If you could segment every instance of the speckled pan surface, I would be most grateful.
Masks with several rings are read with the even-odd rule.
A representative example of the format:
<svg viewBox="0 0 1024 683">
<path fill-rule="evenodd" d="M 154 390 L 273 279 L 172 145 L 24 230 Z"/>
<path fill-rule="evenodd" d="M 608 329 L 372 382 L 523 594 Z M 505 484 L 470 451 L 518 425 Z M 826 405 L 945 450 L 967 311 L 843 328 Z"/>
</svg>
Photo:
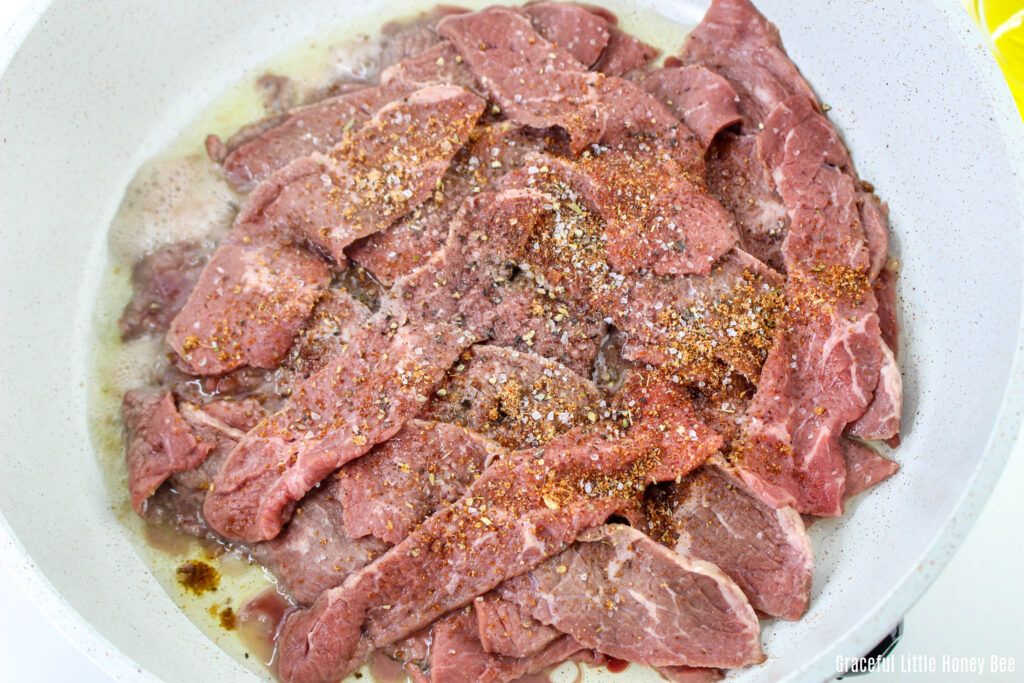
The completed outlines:
<svg viewBox="0 0 1024 683">
<path fill-rule="evenodd" d="M 204 105 L 251 67 L 309 35 L 357 16 L 391 17 L 410 8 L 396 0 L 269 2 L 192 1 L 185 3 L 59 0 L 32 4 L 0 46 L 0 416 L 0 554 L 64 631 L 118 680 L 235 681 L 256 678 L 202 635 L 173 604 L 132 549 L 110 506 L 89 445 L 84 403 L 90 318 L 106 251 L 105 232 L 126 184 L 142 161 L 164 147 Z M 917 2 L 841 0 L 763 0 L 757 4 L 780 27 L 789 52 L 820 94 L 847 140 L 862 176 L 874 183 L 891 206 L 895 252 L 903 264 L 901 287 L 905 337 L 906 422 L 900 474 L 854 505 L 843 520 L 818 523 L 812 529 L 818 560 L 812 609 L 802 622 L 765 627 L 766 664 L 735 676 L 736 681 L 823 680 L 834 674 L 836 656 L 862 654 L 896 623 L 957 548 L 997 477 L 1019 428 L 1024 396 L 1021 318 L 1024 241 L 1024 132 L 994 63 L 956 0 Z M 684 23 L 696 23 L 705 9 L 698 0 L 637 0 Z"/>
</svg>

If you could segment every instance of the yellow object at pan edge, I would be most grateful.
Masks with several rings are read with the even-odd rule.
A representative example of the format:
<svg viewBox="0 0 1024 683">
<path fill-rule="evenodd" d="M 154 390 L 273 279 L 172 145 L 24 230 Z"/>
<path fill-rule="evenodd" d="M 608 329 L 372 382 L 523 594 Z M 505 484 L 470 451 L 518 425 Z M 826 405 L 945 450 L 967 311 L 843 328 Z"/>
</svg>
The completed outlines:
<svg viewBox="0 0 1024 683">
<path fill-rule="evenodd" d="M 968 8 L 988 38 L 992 49 L 1002 69 L 1017 103 L 1019 109 L 1024 117 L 1024 0 L 970 0 Z"/>
</svg>

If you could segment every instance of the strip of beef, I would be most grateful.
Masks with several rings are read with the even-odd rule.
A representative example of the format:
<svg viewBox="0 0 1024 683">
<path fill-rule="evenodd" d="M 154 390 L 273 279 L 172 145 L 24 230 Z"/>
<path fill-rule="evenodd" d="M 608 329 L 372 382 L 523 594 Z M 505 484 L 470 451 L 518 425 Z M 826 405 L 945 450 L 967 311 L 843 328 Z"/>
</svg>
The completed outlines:
<svg viewBox="0 0 1024 683">
<path fill-rule="evenodd" d="M 239 214 L 239 223 L 249 223 L 247 234 L 268 232 L 292 234 L 310 242 L 341 264 L 345 259 L 343 250 L 355 240 L 383 229 L 433 195 L 437 184 L 454 156 L 469 137 L 485 103 L 470 91 L 452 84 L 423 87 L 404 98 L 384 105 L 367 123 L 325 153 L 316 152 L 295 161 L 266 180 L 254 194 L 273 196 L 271 201 L 249 201 Z"/>
<path fill-rule="evenodd" d="M 782 242 L 788 232 L 790 221 L 787 211 L 757 153 L 756 135 L 726 131 L 713 140 L 706 154 L 708 186 L 711 192 L 734 217 L 743 249 L 779 272 L 786 272 L 782 252 Z"/>
<path fill-rule="evenodd" d="M 369 325 L 346 349 L 295 389 L 284 408 L 259 424 L 238 445 L 218 475 L 203 508 L 210 525 L 225 537 L 252 542 L 274 538 L 290 516 L 296 502 L 331 472 L 395 434 L 409 418 L 414 417 L 468 341 L 460 331 L 442 323 L 392 328 L 388 324 Z"/>
<path fill-rule="evenodd" d="M 513 121 L 536 128 L 560 127 L 571 136 L 571 149 L 575 154 L 597 142 L 613 144 L 641 135 L 660 135 L 667 145 L 673 139 L 680 154 L 690 152 L 686 142 L 693 133 L 679 131 L 680 123 L 661 104 L 628 81 L 589 71 L 568 52 L 545 39 L 535 31 L 526 17 L 508 8 L 492 7 L 481 11 L 445 18 L 439 25 L 439 34 L 450 40 L 490 96 Z"/>
<path fill-rule="evenodd" d="M 597 62 L 593 65 L 593 69 L 609 76 L 620 77 L 631 73 L 643 67 L 653 60 L 658 54 L 658 50 L 635 37 L 613 26 L 609 30 L 609 39 L 606 47 Z"/>
<path fill-rule="evenodd" d="M 543 195 L 529 190 L 483 192 L 467 198 L 451 221 L 445 246 L 429 257 L 421 267 L 400 279 L 388 294 L 388 305 L 413 321 L 433 320 L 452 321 L 479 341 L 488 339 L 495 344 L 537 353 L 568 363 L 582 372 L 590 372 L 605 330 L 604 322 L 546 299 L 519 279 L 513 280 L 515 266 L 520 261 L 535 226 L 544 220 L 550 209 Z"/>
<path fill-rule="evenodd" d="M 882 355 L 877 316 L 851 304 L 869 292 L 866 282 L 855 291 L 814 286 L 791 274 L 786 287 L 787 307 L 778 324 L 775 342 L 763 369 L 759 386 L 747 412 L 748 422 L 740 444 L 733 449 L 732 457 L 744 481 L 767 503 L 774 506 L 791 505 L 802 513 L 823 516 L 841 515 L 846 472 L 838 439 L 846 425 L 863 414 L 870 400 L 872 388 L 877 384 Z M 842 309 L 862 311 L 848 316 Z"/>
<path fill-rule="evenodd" d="M 214 138 L 206 140 L 208 149 L 218 150 L 218 157 L 222 157 L 225 176 L 237 191 L 248 191 L 295 159 L 317 152 L 325 152 L 344 139 L 349 130 L 359 128 L 379 109 L 387 103 L 403 98 L 431 83 L 449 83 L 472 87 L 473 79 L 464 65 L 457 61 L 450 45 L 443 43 L 429 48 L 382 71 L 380 85 L 360 89 L 293 110 L 286 116 L 273 118 L 242 130 L 225 144 Z"/>
<path fill-rule="evenodd" d="M 294 384 L 307 378 L 350 342 L 371 316 L 369 309 L 340 286 L 336 285 L 330 287 L 317 303 L 279 366 L 272 370 L 242 367 L 225 374 L 216 376 L 195 377 L 172 365 L 161 378 L 161 383 L 172 388 L 173 392 L 182 399 L 197 404 L 206 404 L 214 397 L 251 398 L 257 401 L 269 412 L 276 412 L 291 393 Z"/>
<path fill-rule="evenodd" d="M 871 487 L 887 478 L 896 472 L 900 468 L 896 463 L 881 456 L 871 447 L 856 440 L 844 437 L 841 441 L 841 447 L 846 466 L 847 475 L 845 497 L 849 498 Z"/>
<path fill-rule="evenodd" d="M 757 136 L 757 150 L 790 216 L 791 226 L 783 245 L 783 255 L 788 272 L 805 272 L 821 266 L 838 265 L 869 272 L 870 256 L 857 199 L 858 185 L 848 171 L 851 165 L 847 151 L 834 128 L 806 97 L 793 96 L 779 103 L 766 120 L 764 131 Z"/>
<path fill-rule="evenodd" d="M 214 253 L 184 305 L 172 321 L 166 337 L 169 345 L 177 352 L 185 369 L 196 375 L 218 375 L 242 366 L 270 369 L 277 367 L 293 341 L 295 335 L 330 282 L 330 274 L 325 262 L 302 247 L 256 241 L 245 242 L 243 237 L 236 242 L 230 236 Z"/>
<path fill-rule="evenodd" d="M 549 194 L 553 217 L 540 225 L 520 267 L 539 288 L 581 310 L 590 310 L 625 333 L 629 340 L 622 352 L 628 359 L 669 366 L 688 379 L 701 382 L 731 366 L 755 381 L 769 349 L 782 279 L 774 271 L 741 250 L 733 248 L 715 263 L 706 278 L 693 275 L 668 278 L 651 274 L 623 274 L 614 271 L 609 263 L 604 221 L 546 165 L 529 167 L 506 177 L 506 185 L 532 188 Z"/>
<path fill-rule="evenodd" d="M 571 135 L 575 152 L 599 139 L 603 124 L 597 109 L 595 85 L 600 76 L 588 72 L 568 51 L 556 47 L 537 33 L 527 17 L 511 9 L 500 7 L 492 7 L 481 11 L 447 18 L 439 24 L 439 33 L 449 40 L 505 114 L 517 122 L 537 128 L 547 128 L 557 124 Z M 551 81 L 546 85 L 540 86 L 540 80 Z"/>
<path fill-rule="evenodd" d="M 322 592 L 341 584 L 349 576 L 375 560 L 386 552 L 390 544 L 373 536 L 354 538 L 345 533 L 343 519 L 342 492 L 338 481 L 332 478 L 301 500 L 292 519 L 279 535 L 271 540 L 254 544 L 250 548 L 251 556 L 276 576 L 280 587 L 301 604 L 312 604 Z"/>
<path fill-rule="evenodd" d="M 537 654 L 564 634 L 555 628 L 541 623 L 533 618 L 513 600 L 506 601 L 494 590 L 485 595 L 476 598 L 473 603 L 473 610 L 476 617 L 479 642 L 485 652 L 506 657 L 529 657 Z"/>
<path fill-rule="evenodd" d="M 149 489 L 141 490 L 144 480 L 149 479 L 157 487 L 152 495 L 146 497 L 136 511 L 148 521 L 167 524 L 185 535 L 216 540 L 201 514 L 202 503 L 217 471 L 241 436 L 264 416 L 264 412 L 257 402 L 250 400 L 217 400 L 200 407 L 186 402 L 175 404 L 170 394 L 136 390 L 127 393 L 123 403 L 125 424 L 129 434 L 129 488 L 144 495 Z M 181 445 L 194 442 L 203 457 L 181 458 Z M 141 455 L 147 459 L 141 470 L 132 464 Z"/>
<path fill-rule="evenodd" d="M 307 378 L 325 365 L 337 354 L 349 345 L 370 320 L 371 314 L 368 308 L 341 287 L 332 286 L 314 308 L 305 325 L 296 337 L 279 370 L 290 390 L 291 385 Z"/>
<path fill-rule="evenodd" d="M 888 247 L 889 236 L 888 213 L 888 207 L 872 193 L 870 184 L 858 180 L 857 175 L 851 164 L 847 170 L 857 182 L 857 202 L 861 223 L 864 229 L 871 263 L 870 271 L 872 280 L 876 279 L 889 260 Z"/>
<path fill-rule="evenodd" d="M 622 354 L 629 359 L 663 366 L 694 382 L 716 380 L 734 370 L 754 382 L 758 379 L 771 342 L 774 324 L 781 298 L 782 278 L 762 263 L 739 249 L 734 249 L 717 262 L 707 276 L 685 276 L 667 280 L 650 276 L 638 277 L 622 281 L 624 291 L 610 292 L 604 303 L 615 326 L 626 332 L 629 338 Z"/>
<path fill-rule="evenodd" d="M 689 667 L 684 666 L 680 667 L 658 667 L 657 671 L 664 679 L 674 683 L 712 683 L 724 679 L 724 673 L 718 669 Z"/>
<path fill-rule="evenodd" d="M 727 78 L 740 97 L 740 112 L 744 115 L 743 131 L 756 133 L 771 111 L 783 100 L 792 95 L 799 95 L 816 102 L 816 97 L 784 50 L 778 31 L 748 0 L 713 0 L 711 6 L 698 26 L 688 35 L 684 48 L 683 58 L 687 63 L 703 65 Z"/>
<path fill-rule="evenodd" d="M 238 446 L 220 474 L 203 510 L 213 528 L 227 537 L 250 541 L 273 539 L 289 516 L 293 503 L 329 473 L 395 434 L 406 421 L 417 414 L 460 351 L 478 339 L 493 315 L 489 289 L 507 279 L 510 261 L 522 247 L 541 213 L 542 199 L 529 192 L 484 193 L 467 201 L 447 246 L 419 269 L 395 285 L 382 309 L 343 352 L 297 387 L 285 407 L 254 430 Z M 516 231 L 507 231 L 507 225 L 519 225 Z M 456 321 L 457 328 L 444 321 Z"/>
<path fill-rule="evenodd" d="M 702 22 L 688 37 L 683 58 L 687 62 L 706 66 L 727 78 L 737 91 L 740 111 L 745 116 L 744 133 L 753 133 L 768 127 L 767 118 L 783 101 L 793 97 L 805 98 L 817 114 L 821 108 L 816 96 L 784 51 L 777 28 L 769 22 L 746 0 L 716 0 Z M 872 279 L 877 276 L 888 257 L 888 223 L 886 206 L 872 194 L 871 185 L 859 181 L 851 163 L 847 157 L 841 167 L 856 184 L 857 205 L 870 253 Z"/>
<path fill-rule="evenodd" d="M 527 278 L 516 276 L 502 294 L 502 301 L 489 333 L 489 343 L 526 353 L 535 354 L 558 362 L 582 376 L 591 376 L 598 357 L 601 343 L 607 333 L 607 325 L 602 318 L 588 311 L 551 298 L 535 288 Z"/>
<path fill-rule="evenodd" d="M 118 323 L 125 341 L 147 334 L 162 334 L 166 331 L 171 321 L 185 303 L 209 258 L 209 250 L 203 246 L 188 242 L 175 242 L 148 253 L 133 266 L 131 279 L 133 288 L 133 294 Z"/>
<path fill-rule="evenodd" d="M 537 451 L 524 451 L 493 463 L 456 503 L 438 512 L 398 545 L 339 587 L 324 593 L 310 609 L 297 612 L 287 620 L 279 641 L 282 678 L 293 682 L 330 681 L 346 676 L 374 649 L 393 643 L 510 578 L 528 571 L 565 547 L 584 529 L 600 524 L 610 515 L 630 505 L 649 482 L 676 478 L 700 464 L 721 442 L 694 419 L 684 397 L 662 382 L 635 382 L 633 423 L 624 429 L 609 422 L 571 431 Z M 695 430 L 697 439 L 688 437 L 688 428 Z"/>
<path fill-rule="evenodd" d="M 638 79 L 639 85 L 660 101 L 691 130 L 695 133 L 706 150 L 720 131 L 742 120 L 738 107 L 738 96 L 727 80 L 720 75 L 702 66 L 665 67 L 652 70 Z"/>
<path fill-rule="evenodd" d="M 344 532 L 356 539 L 371 535 L 392 544 L 399 543 L 420 523 L 446 504 L 459 498 L 492 460 L 504 451 L 500 445 L 463 427 L 450 424 L 411 420 L 398 433 L 366 455 L 343 467 L 332 482 L 343 511 Z"/>
<path fill-rule="evenodd" d="M 501 307 L 516 263 L 520 259 L 536 225 L 547 214 L 541 194 L 527 190 L 481 193 L 465 200 L 451 223 L 449 235 L 445 247 L 432 255 L 425 264 L 396 283 L 388 295 L 389 306 L 412 322 L 436 321 L 454 324 L 479 341 L 488 337 L 496 319 L 501 315 Z"/>
<path fill-rule="evenodd" d="M 423 263 L 444 244 L 449 232 L 449 222 L 466 198 L 482 191 L 492 189 L 493 181 L 510 170 L 519 167 L 527 152 L 545 149 L 548 145 L 550 136 L 533 132 L 507 121 L 487 123 L 476 128 L 465 145 L 454 158 L 434 195 L 415 210 L 388 228 L 356 242 L 347 251 L 348 257 L 366 268 L 384 285 L 390 286 L 398 279 Z"/>
<path fill-rule="evenodd" d="M 603 219 L 608 263 L 619 273 L 628 274 L 650 269 L 657 274 L 707 274 L 716 260 L 730 249 L 736 240 L 735 228 L 731 217 L 708 192 L 702 177 L 691 175 L 672 159 L 643 147 L 635 149 L 612 150 L 571 162 L 544 154 L 530 155 L 530 169 L 545 169 L 567 185 L 587 206 Z"/>
<path fill-rule="evenodd" d="M 649 490 L 645 504 L 646 522 L 641 528 L 682 555 L 707 561 L 717 566 L 738 584 L 756 610 L 768 615 L 796 621 L 805 613 L 809 603 L 813 569 L 812 547 L 799 514 L 789 507 L 775 509 L 764 504 L 720 463 L 708 464 L 684 477 L 679 483 L 672 482 Z"/>
<path fill-rule="evenodd" d="M 172 474 L 169 479 L 170 484 L 206 491 L 210 489 L 217 473 L 238 441 L 266 416 L 266 412 L 258 402 L 250 399 L 235 400 L 216 400 L 201 406 L 182 401 L 177 404 L 180 413 L 198 439 L 214 445 L 207 457 L 199 466 Z"/>
<path fill-rule="evenodd" d="M 535 618 L 566 633 L 585 646 L 619 659 L 651 666 L 742 667 L 764 660 L 759 641 L 760 630 L 756 615 L 739 587 L 714 564 L 666 549 L 630 526 L 611 524 L 581 535 L 573 546 L 541 564 L 531 572 L 506 582 L 497 590 L 504 600 L 516 602 Z"/>
<path fill-rule="evenodd" d="M 894 354 L 884 342 L 880 345 L 882 357 L 877 381 L 871 401 L 863 415 L 846 428 L 847 433 L 866 440 L 887 440 L 896 438 L 899 433 L 902 413 L 902 377 Z"/>
<path fill-rule="evenodd" d="M 560 48 L 569 52 L 578 62 L 587 67 L 594 65 L 605 51 L 610 35 L 610 28 L 606 19 L 578 5 L 558 2 L 539 2 L 526 5 L 521 9 L 530 19 L 535 30 L 545 39 Z"/>
<path fill-rule="evenodd" d="M 866 439 L 883 439 L 892 447 L 896 447 L 900 442 L 899 432 L 902 414 L 902 379 L 897 362 L 899 350 L 899 327 L 896 304 L 896 274 L 887 263 L 881 270 L 872 285 L 878 305 L 877 311 L 881 336 L 885 346 L 883 353 L 885 359 L 872 400 L 865 414 L 849 428 L 849 432 Z"/>
<path fill-rule="evenodd" d="M 542 446 L 572 428 L 604 415 L 608 411 L 603 395 L 594 384 L 557 363 L 532 354 L 488 345 L 476 345 L 466 351 L 421 414 L 423 418 L 458 424 L 493 439 L 507 448 L 522 448 Z"/>
<path fill-rule="evenodd" d="M 483 648 L 475 616 L 471 612 L 458 611 L 437 622 L 431 629 L 433 641 L 428 662 L 429 666 L 429 682 L 434 683 L 446 683 L 450 681 L 473 681 L 479 683 L 506 683 L 539 673 L 551 666 L 561 663 L 585 647 L 565 636 L 558 638 L 536 653 L 520 658 L 502 656 L 489 653 Z"/>
<path fill-rule="evenodd" d="M 201 512 L 203 503 L 219 471 L 239 440 L 264 417 L 263 411 L 255 401 L 215 401 L 200 408 L 183 401 L 176 411 L 169 393 L 158 399 L 135 390 L 125 396 L 125 420 L 131 434 L 146 434 L 153 443 L 153 436 L 159 433 L 158 457 L 167 460 L 183 441 L 196 441 L 206 453 L 202 461 L 178 461 L 177 467 L 185 468 L 166 474 L 166 483 L 137 511 L 149 521 L 167 523 L 184 534 L 216 541 L 222 540 L 208 526 Z M 241 548 L 276 575 L 283 588 L 299 602 L 310 604 L 322 591 L 341 583 L 345 577 L 382 554 L 390 545 L 375 538 L 351 539 L 343 533 L 337 483 L 332 482 L 304 498 L 291 524 L 274 540 Z M 177 417 L 172 423 L 164 420 L 172 409 Z M 137 440 L 133 439 L 131 448 L 138 449 Z"/>
<path fill-rule="evenodd" d="M 171 393 L 141 389 L 126 392 L 122 404 L 122 414 L 127 430 L 127 453 L 129 490 L 132 506 L 138 515 L 144 515 L 146 500 L 155 493 L 171 474 L 196 467 L 202 463 L 213 448 L 213 443 L 199 441 L 177 409 Z"/>
<path fill-rule="evenodd" d="M 885 360 L 874 296 L 869 280 L 870 257 L 858 212 L 854 180 L 840 169 L 848 166 L 848 156 L 833 128 L 805 97 L 797 96 L 783 101 L 772 113 L 756 143 L 790 215 L 791 226 L 782 248 L 789 275 L 786 287 L 786 310 L 779 324 L 773 348 L 766 361 L 757 392 L 748 411 L 749 423 L 742 450 L 735 455 L 739 470 L 747 484 L 772 505 L 793 505 L 800 513 L 830 516 L 841 514 L 845 473 L 839 438 L 845 427 L 865 414 Z"/>
<path fill-rule="evenodd" d="M 437 33 L 437 23 L 448 14 L 456 14 L 466 11 L 452 6 L 440 5 L 430 10 L 420 13 L 411 19 L 389 21 L 381 28 L 381 51 L 377 61 L 377 68 L 383 71 L 392 66 L 423 53 L 435 47 L 441 40 Z"/>
<path fill-rule="evenodd" d="M 878 307 L 879 322 L 883 340 L 892 352 L 894 357 L 899 358 L 899 323 L 897 315 L 897 295 L 896 284 L 897 276 L 895 271 L 887 265 L 880 271 L 879 276 L 873 284 Z"/>
<path fill-rule="evenodd" d="M 428 197 L 483 108 L 481 99 L 456 86 L 438 86 L 421 89 L 404 100 L 383 107 L 366 126 L 344 140 L 328 156 L 318 155 L 297 160 L 260 185 L 239 214 L 234 228 L 214 255 L 184 307 L 172 323 L 167 340 L 193 374 L 221 374 L 243 365 L 276 368 L 330 278 L 325 262 L 302 247 L 280 245 L 287 235 L 302 236 L 325 250 L 339 262 L 344 259 L 343 248 L 357 238 L 387 227 L 393 221 Z"/>
</svg>

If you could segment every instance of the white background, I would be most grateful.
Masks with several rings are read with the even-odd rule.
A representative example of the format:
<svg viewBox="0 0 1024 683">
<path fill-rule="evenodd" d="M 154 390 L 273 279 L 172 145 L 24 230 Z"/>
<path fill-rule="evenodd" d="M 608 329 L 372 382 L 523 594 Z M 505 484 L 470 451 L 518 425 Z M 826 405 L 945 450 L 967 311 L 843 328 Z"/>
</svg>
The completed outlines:
<svg viewBox="0 0 1024 683">
<path fill-rule="evenodd" d="M 1024 681 L 1024 443 L 1019 443 L 991 499 L 961 550 L 918 604 L 906 616 L 904 637 L 892 655 L 896 669 L 893 673 L 874 673 L 856 680 L 866 683 L 893 683 L 917 680 L 956 683 L 975 677 L 968 674 L 943 670 L 943 656 L 984 658 L 983 681 Z M 43 683 L 71 681 L 78 683 L 110 683 L 110 679 L 59 633 L 21 590 L 15 580 L 0 563 L 0 683 Z M 4 33 L 27 0 L 0 0 L 0 31 Z M 1014 658 L 1017 667 L 1014 673 L 993 674 L 990 668 L 992 656 Z M 924 665 L 934 659 L 936 673 L 915 673 L 907 669 Z"/>
</svg>

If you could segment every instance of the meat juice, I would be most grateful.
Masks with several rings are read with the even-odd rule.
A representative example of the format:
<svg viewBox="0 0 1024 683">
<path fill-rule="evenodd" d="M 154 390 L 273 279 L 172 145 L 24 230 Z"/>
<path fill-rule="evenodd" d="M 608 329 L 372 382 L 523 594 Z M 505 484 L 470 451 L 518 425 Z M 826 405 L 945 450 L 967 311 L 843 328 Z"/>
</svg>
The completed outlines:
<svg viewBox="0 0 1024 683">
<path fill-rule="evenodd" d="M 385 22 L 431 9 L 438 3 L 417 1 L 394 3 L 394 11 L 317 34 L 252 69 L 196 115 L 184 129 L 168 135 L 166 148 L 138 168 L 110 225 L 107 260 L 93 314 L 88 407 L 91 440 L 104 480 L 109 502 L 142 561 L 179 608 L 216 644 L 264 680 L 274 680 L 273 633 L 292 605 L 276 589 L 276 578 L 231 548 L 200 541 L 167 527 L 150 525 L 135 514 L 129 504 L 120 403 L 126 390 L 152 384 L 169 369 L 169 351 L 159 336 L 147 335 L 123 343 L 117 321 L 131 295 L 131 267 L 144 255 L 171 242 L 190 241 L 212 250 L 229 228 L 245 197 L 234 192 L 222 178 L 219 169 L 208 157 L 203 143 L 208 133 L 227 138 L 243 126 L 273 114 L 257 81 L 268 72 L 289 77 L 296 101 L 307 100 L 337 80 L 375 79 L 376 38 Z M 682 18 L 690 23 L 676 23 L 654 13 L 617 0 L 599 3 L 616 14 L 621 28 L 662 50 L 663 55 L 675 54 L 701 14 L 696 10 Z M 178 568 L 190 561 L 207 563 L 219 573 L 217 588 L 197 594 L 180 585 Z M 583 680 L 582 666 L 568 661 L 549 674 L 533 677 L 560 683 Z M 381 661 L 364 668 L 364 675 L 383 682 L 405 679 L 405 675 Z M 586 680 L 604 680 L 609 670 L 586 668 Z M 472 0 L 455 4 L 474 10 L 496 3 Z"/>
</svg>

